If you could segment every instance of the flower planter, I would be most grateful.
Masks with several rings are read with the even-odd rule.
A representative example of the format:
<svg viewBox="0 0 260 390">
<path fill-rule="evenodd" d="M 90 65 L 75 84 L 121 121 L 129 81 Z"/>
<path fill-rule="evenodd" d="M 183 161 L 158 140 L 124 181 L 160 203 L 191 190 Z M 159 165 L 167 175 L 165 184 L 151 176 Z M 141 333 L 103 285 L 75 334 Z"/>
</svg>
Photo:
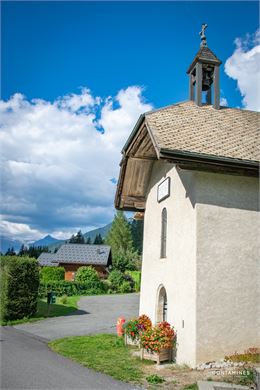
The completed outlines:
<svg viewBox="0 0 260 390">
<path fill-rule="evenodd" d="M 140 354 L 141 356 L 141 360 L 145 359 L 154 361 L 158 364 L 159 364 L 164 361 L 171 361 L 172 359 L 173 353 L 173 349 L 163 349 L 159 352 L 160 353 L 147 350 L 148 349 L 141 348 Z"/>
<path fill-rule="evenodd" d="M 125 334 L 124 341 L 125 341 L 125 345 L 131 345 L 140 347 L 140 340 L 138 339 L 132 340 L 132 338 Z"/>
</svg>

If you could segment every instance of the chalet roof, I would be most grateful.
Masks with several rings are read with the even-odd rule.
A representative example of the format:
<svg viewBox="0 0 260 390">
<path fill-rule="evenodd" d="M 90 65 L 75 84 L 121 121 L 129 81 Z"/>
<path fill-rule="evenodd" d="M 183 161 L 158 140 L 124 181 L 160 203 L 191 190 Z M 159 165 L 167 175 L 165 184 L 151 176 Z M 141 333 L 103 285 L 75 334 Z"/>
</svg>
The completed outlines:
<svg viewBox="0 0 260 390">
<path fill-rule="evenodd" d="M 38 258 L 39 265 L 44 266 L 54 266 L 54 267 L 59 265 L 58 262 L 55 261 L 55 254 L 51 253 L 49 253 L 43 252 L 43 254 L 42 252 Z"/>
<path fill-rule="evenodd" d="M 55 261 L 62 263 L 70 263 L 92 265 L 102 265 L 106 266 L 108 263 L 111 250 L 110 246 L 104 245 L 99 245 L 77 244 L 63 244 L 60 248 L 55 255 Z"/>
<path fill-rule="evenodd" d="M 217 157 L 223 159 L 230 159 L 243 160 L 251 162 L 256 162 L 260 160 L 259 140 L 260 120 L 260 113 L 253 111 L 222 107 L 218 111 L 210 105 L 197 106 L 193 101 L 188 101 L 150 112 L 145 114 L 145 122 L 154 139 L 157 149 L 160 150 L 164 149 L 172 151 L 177 151 Z"/>
</svg>

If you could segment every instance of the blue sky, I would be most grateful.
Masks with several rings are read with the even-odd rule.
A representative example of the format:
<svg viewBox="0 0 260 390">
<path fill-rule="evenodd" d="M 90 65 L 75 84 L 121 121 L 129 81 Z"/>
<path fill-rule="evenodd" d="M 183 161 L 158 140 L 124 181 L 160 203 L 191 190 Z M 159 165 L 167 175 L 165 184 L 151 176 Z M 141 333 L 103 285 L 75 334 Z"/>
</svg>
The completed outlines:
<svg viewBox="0 0 260 390">
<path fill-rule="evenodd" d="M 253 71 L 259 58 L 258 45 L 258 2 L 239 1 L 225 2 L 66 2 L 22 2 L 2 2 L 2 87 L 1 92 L 4 121 L 1 125 L 5 135 L 6 148 L 3 179 L 4 197 L 2 212 L 4 223 L 2 234 L 26 238 L 33 237 L 37 238 L 46 232 L 61 237 L 80 228 L 84 231 L 109 222 L 113 216 L 114 179 L 118 174 L 118 164 L 120 160 L 120 149 L 141 111 L 182 101 L 188 99 L 188 78 L 185 72 L 199 48 L 201 22 L 209 24 L 206 32 L 208 45 L 223 62 L 221 69 L 221 91 L 229 106 L 256 109 L 253 104 L 257 81 Z M 103 140 L 95 139 L 96 150 L 103 154 L 102 161 L 89 150 L 88 140 L 99 136 L 100 127 L 104 132 Z M 76 146 L 85 142 L 85 149 L 79 150 Z M 69 149 L 70 141 L 76 147 Z M 77 183 L 85 176 L 81 186 Z M 50 153 L 53 145 L 55 152 Z M 59 208 L 62 203 L 65 209 Z"/>
</svg>

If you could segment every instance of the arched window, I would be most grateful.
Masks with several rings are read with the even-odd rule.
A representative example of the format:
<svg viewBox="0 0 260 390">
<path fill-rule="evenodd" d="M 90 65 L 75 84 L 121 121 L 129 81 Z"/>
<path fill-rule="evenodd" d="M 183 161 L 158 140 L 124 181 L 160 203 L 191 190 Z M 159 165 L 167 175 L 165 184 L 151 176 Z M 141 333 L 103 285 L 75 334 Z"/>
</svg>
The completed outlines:
<svg viewBox="0 0 260 390">
<path fill-rule="evenodd" d="M 167 212 L 166 208 L 163 208 L 162 212 L 161 221 L 161 258 L 166 258 L 166 251 L 167 233 Z"/>
<path fill-rule="evenodd" d="M 161 285 L 159 288 L 157 299 L 157 306 L 156 319 L 157 323 L 164 321 L 167 321 L 167 296 L 165 288 Z"/>
</svg>

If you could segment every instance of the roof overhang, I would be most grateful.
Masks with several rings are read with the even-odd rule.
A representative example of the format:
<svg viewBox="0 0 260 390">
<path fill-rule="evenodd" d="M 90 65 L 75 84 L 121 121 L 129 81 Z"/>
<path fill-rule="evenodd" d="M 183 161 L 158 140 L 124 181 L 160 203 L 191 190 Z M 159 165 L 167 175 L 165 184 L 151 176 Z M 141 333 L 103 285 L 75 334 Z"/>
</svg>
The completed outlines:
<svg viewBox="0 0 260 390">
<path fill-rule="evenodd" d="M 138 122 L 129 137 L 122 151 L 123 157 L 120 164 L 120 171 L 115 200 L 115 207 L 120 210 L 140 212 L 144 212 L 148 187 L 154 162 L 157 160 L 164 160 L 177 165 L 182 169 L 240 175 L 259 177 L 259 161 L 245 160 L 221 156 L 162 148 L 156 142 L 144 114 L 139 117 Z"/>
</svg>

